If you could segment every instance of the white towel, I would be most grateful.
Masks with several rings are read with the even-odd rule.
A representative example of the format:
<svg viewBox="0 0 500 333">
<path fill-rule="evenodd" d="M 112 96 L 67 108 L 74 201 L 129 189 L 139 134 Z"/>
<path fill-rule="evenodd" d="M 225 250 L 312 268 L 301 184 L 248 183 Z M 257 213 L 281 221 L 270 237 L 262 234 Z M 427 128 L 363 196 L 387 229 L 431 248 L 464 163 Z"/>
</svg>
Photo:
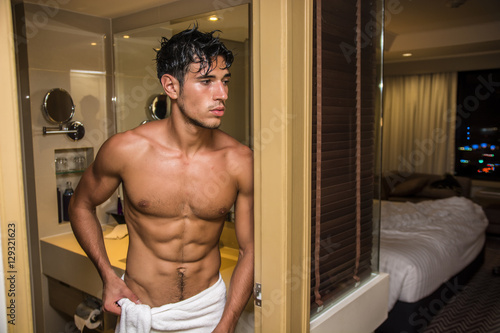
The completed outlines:
<svg viewBox="0 0 500 333">
<path fill-rule="evenodd" d="M 151 326 L 152 318 L 151 309 L 148 305 L 142 304 L 136 304 L 132 302 L 128 299 L 125 298 L 118 301 L 118 303 L 121 307 L 121 313 L 119 326 L 117 326 L 116 332 L 132 332 L 143 333 L 151 331 Z"/>
<path fill-rule="evenodd" d="M 211 332 L 217 325 L 221 319 L 225 304 L 226 298 L 226 287 L 219 273 L 219 280 L 213 285 L 200 293 L 180 302 L 168 304 L 158 307 L 151 308 L 147 305 L 141 304 L 136 304 L 125 298 L 118 301 L 122 313 L 116 328 L 116 333 L 132 333 L 167 332 L 181 332 L 200 333 Z"/>
</svg>

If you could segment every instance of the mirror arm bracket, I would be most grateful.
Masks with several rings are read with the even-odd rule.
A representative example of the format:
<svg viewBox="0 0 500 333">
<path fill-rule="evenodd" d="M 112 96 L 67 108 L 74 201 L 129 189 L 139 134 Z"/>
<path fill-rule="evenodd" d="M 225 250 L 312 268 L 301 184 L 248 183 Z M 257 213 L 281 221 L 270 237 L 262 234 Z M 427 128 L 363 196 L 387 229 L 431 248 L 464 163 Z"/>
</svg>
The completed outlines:
<svg viewBox="0 0 500 333">
<path fill-rule="evenodd" d="M 56 134 L 67 134 L 69 138 L 75 141 L 77 141 L 83 138 L 85 133 L 85 130 L 83 124 L 77 121 L 73 121 L 75 122 L 71 122 L 67 128 L 64 128 L 62 124 L 58 127 L 43 127 L 43 135 Z"/>
<path fill-rule="evenodd" d="M 78 131 L 76 130 L 70 130 L 64 129 L 60 127 L 45 127 L 44 125 L 43 129 L 43 133 L 44 135 L 51 134 L 64 134 L 75 133 Z"/>
</svg>

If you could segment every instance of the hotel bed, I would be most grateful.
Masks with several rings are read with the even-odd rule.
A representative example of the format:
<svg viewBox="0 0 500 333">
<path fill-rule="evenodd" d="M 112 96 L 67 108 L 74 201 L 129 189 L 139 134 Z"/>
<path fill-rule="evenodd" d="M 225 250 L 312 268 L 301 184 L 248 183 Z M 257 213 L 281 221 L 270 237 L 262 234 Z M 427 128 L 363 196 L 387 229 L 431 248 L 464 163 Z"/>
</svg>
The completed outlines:
<svg viewBox="0 0 500 333">
<path fill-rule="evenodd" d="M 389 317 L 376 332 L 421 332 L 429 322 L 431 316 L 436 314 L 452 296 L 462 289 L 464 284 L 481 265 L 485 238 L 485 232 L 488 222 L 482 208 L 465 197 L 454 196 L 444 199 L 422 201 L 417 203 L 405 202 L 381 201 L 380 262 L 380 271 L 390 273 Z"/>
</svg>

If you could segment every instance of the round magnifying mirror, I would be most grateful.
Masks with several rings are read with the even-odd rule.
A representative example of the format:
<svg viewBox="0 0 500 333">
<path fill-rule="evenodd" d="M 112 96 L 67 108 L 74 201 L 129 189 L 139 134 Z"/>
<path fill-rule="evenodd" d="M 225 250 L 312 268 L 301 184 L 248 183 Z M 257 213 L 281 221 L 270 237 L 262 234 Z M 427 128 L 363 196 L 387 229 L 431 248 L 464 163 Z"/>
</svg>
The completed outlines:
<svg viewBox="0 0 500 333">
<path fill-rule="evenodd" d="M 59 88 L 56 88 L 49 91 L 45 96 L 44 101 L 42 107 L 45 117 L 50 121 L 57 124 L 62 124 L 66 123 L 72 119 L 74 115 L 75 111 L 75 107 L 72 99 L 69 93 L 63 89 Z"/>
<path fill-rule="evenodd" d="M 150 115 L 154 120 L 158 120 L 167 118 L 170 114 L 170 102 L 166 94 L 159 94 L 159 95 L 153 96 L 153 97 L 149 106 Z"/>
</svg>

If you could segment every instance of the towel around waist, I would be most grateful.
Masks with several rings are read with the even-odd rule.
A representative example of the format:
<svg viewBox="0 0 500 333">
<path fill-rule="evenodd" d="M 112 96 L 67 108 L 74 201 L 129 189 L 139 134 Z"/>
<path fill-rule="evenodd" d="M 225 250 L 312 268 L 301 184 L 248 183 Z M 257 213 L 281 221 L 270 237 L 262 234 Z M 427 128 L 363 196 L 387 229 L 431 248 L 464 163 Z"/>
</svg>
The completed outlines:
<svg viewBox="0 0 500 333">
<path fill-rule="evenodd" d="M 152 308 L 144 304 L 136 304 L 125 298 L 118 301 L 122 309 L 122 314 L 116 332 L 123 333 L 148 332 L 152 329 L 167 332 L 206 332 L 209 330 L 213 330 L 220 320 L 224 309 L 226 298 L 226 286 L 219 272 L 219 280 L 213 285 L 199 293 L 187 299 L 175 303 L 171 303 Z"/>
</svg>

